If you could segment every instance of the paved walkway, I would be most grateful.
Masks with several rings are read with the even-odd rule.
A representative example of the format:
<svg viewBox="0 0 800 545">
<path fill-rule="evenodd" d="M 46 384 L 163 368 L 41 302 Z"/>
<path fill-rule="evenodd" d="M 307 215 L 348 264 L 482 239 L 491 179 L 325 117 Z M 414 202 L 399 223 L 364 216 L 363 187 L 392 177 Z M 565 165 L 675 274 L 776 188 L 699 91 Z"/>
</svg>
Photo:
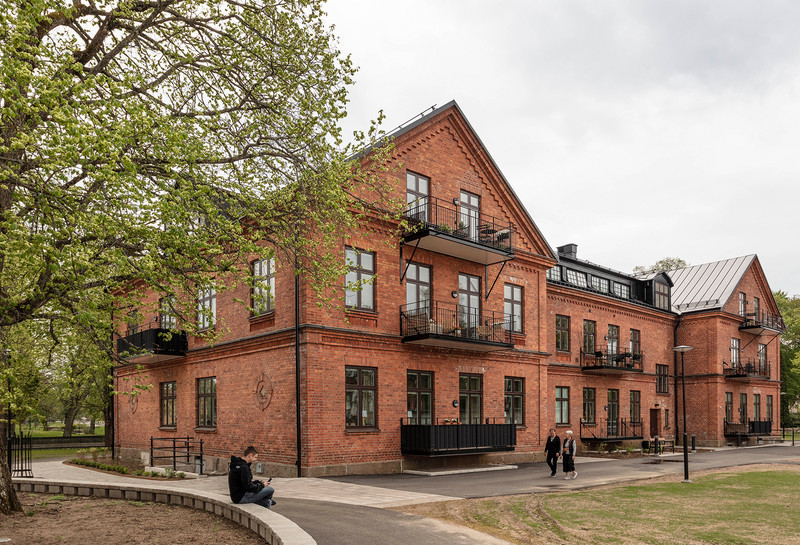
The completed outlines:
<svg viewBox="0 0 800 545">
<path fill-rule="evenodd" d="M 654 457 L 619 460 L 580 457 L 575 461 L 579 479 L 566 481 L 561 477 L 549 479 L 549 471 L 544 463 L 523 464 L 512 470 L 437 476 L 401 475 L 378 475 L 325 478 L 273 478 L 278 503 L 273 512 L 288 518 L 312 536 L 317 543 L 327 545 L 365 545 L 377 542 L 388 545 L 467 544 L 502 545 L 506 542 L 466 528 L 386 509 L 397 506 L 448 500 L 577 489 L 668 475 L 682 481 L 683 471 L 682 452 Z M 58 461 L 34 462 L 34 474 L 37 479 L 92 483 L 103 482 L 142 485 L 144 481 L 155 487 L 180 488 L 196 492 L 227 495 L 227 477 L 205 477 L 180 481 L 145 481 L 136 478 L 113 475 L 65 465 Z M 690 471 L 762 463 L 800 464 L 800 448 L 785 444 L 740 448 L 724 448 L 690 455 Z"/>
</svg>

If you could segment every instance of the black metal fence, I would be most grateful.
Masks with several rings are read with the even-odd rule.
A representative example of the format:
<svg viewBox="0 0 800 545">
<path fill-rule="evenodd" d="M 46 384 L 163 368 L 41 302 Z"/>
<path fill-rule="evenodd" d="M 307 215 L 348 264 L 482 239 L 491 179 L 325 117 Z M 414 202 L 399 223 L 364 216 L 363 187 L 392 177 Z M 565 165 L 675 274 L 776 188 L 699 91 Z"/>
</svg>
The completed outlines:
<svg viewBox="0 0 800 545">
<path fill-rule="evenodd" d="M 435 301 L 424 301 L 419 303 L 406 304 L 400 307 L 401 329 L 401 336 L 405 337 L 420 335 L 438 335 L 468 340 L 485 341 L 501 343 L 511 343 L 509 331 L 513 329 L 513 316 L 498 312 L 487 312 L 479 313 L 474 309 L 451 303 Z"/>
<path fill-rule="evenodd" d="M 51 449 L 78 448 L 101 447 L 105 445 L 105 437 L 101 435 L 77 435 L 69 437 L 39 437 L 31 438 L 33 448 L 38 449 Z"/>
<path fill-rule="evenodd" d="M 747 422 L 730 422 L 726 421 L 724 424 L 724 435 L 729 436 L 752 436 L 771 435 L 772 431 L 772 421 L 766 420 L 747 420 Z"/>
<path fill-rule="evenodd" d="M 171 465 L 173 470 L 177 471 L 178 464 L 186 464 L 190 465 L 194 464 L 198 474 L 202 474 L 204 469 L 203 454 L 203 440 L 196 440 L 188 436 L 185 438 L 157 438 L 151 437 L 150 442 L 150 466 L 167 465 Z"/>
<path fill-rule="evenodd" d="M 401 453 L 406 454 L 434 455 L 461 454 L 515 450 L 516 442 L 516 424 L 491 423 L 480 424 L 404 425 L 401 418 Z"/>
<path fill-rule="evenodd" d="M 769 362 L 763 362 L 756 359 L 748 359 L 747 363 L 735 363 L 730 367 L 723 367 L 723 373 L 725 377 L 758 377 L 769 378 L 771 373 L 770 365 Z"/>
<path fill-rule="evenodd" d="M 418 228 L 429 229 L 479 244 L 510 252 L 512 248 L 513 226 L 505 221 L 475 210 L 460 207 L 449 202 L 431 197 L 424 197 L 409 206 L 406 212 L 412 228 Z"/>
<path fill-rule="evenodd" d="M 622 417 L 617 419 L 605 419 L 595 422 L 585 422 L 582 418 L 580 422 L 580 436 L 581 440 L 608 440 L 643 439 L 643 422 L 630 422 Z"/>
<path fill-rule="evenodd" d="M 610 353 L 606 350 L 597 350 L 593 352 L 587 352 L 581 351 L 580 356 L 580 362 L 582 367 L 594 367 L 623 369 L 635 371 L 643 371 L 644 353 L 638 353 L 625 352 L 617 353 Z"/>
<path fill-rule="evenodd" d="M 9 437 L 7 441 L 7 461 L 12 477 L 33 477 L 32 466 L 32 449 L 31 434 L 26 436 L 18 437 Z"/>
</svg>

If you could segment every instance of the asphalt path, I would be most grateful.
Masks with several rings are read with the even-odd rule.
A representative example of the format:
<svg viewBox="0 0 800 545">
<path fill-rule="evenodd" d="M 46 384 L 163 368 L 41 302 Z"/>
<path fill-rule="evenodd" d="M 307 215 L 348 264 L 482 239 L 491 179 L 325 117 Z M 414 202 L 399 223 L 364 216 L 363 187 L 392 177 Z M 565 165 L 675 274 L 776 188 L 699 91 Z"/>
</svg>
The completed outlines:
<svg viewBox="0 0 800 545">
<path fill-rule="evenodd" d="M 555 478 L 549 478 L 549 470 L 544 463 L 523 464 L 517 469 L 510 470 L 435 476 L 399 475 L 382 475 L 331 477 L 331 481 L 466 498 L 573 490 L 606 484 L 632 481 L 673 474 L 678 482 L 683 478 L 683 458 L 681 452 L 673 456 L 616 460 L 583 458 L 577 460 L 578 479 L 565 481 L 562 474 Z M 319 545 L 371 545 L 377 543 L 388 545 L 435 545 L 500 544 L 504 542 L 465 528 L 449 525 L 430 519 L 389 510 L 322 501 L 282 498 L 275 510 L 295 522 L 312 536 Z M 702 470 L 765 463 L 800 464 L 800 447 L 766 446 L 760 447 L 695 453 L 689 455 L 690 472 Z"/>
</svg>

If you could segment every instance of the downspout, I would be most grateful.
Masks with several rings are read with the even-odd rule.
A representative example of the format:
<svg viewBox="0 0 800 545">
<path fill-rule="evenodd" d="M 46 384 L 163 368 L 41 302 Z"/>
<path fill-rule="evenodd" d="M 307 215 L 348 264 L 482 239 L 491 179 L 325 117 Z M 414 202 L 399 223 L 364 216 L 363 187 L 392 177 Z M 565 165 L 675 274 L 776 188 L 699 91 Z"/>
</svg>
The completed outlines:
<svg viewBox="0 0 800 545">
<path fill-rule="evenodd" d="M 295 328 L 295 374 L 296 416 L 296 438 L 297 460 L 296 464 L 297 470 L 297 477 L 302 477 L 301 468 L 302 429 L 301 420 L 301 415 L 300 360 L 300 348 L 299 344 L 300 338 L 300 322 L 299 313 L 300 309 L 299 296 L 299 275 L 297 255 L 297 248 L 295 248 L 295 321 L 294 330 Z"/>
<path fill-rule="evenodd" d="M 673 415 L 675 423 L 675 435 L 676 441 L 679 436 L 678 399 L 677 393 L 678 387 L 678 370 L 677 366 L 678 358 L 678 353 L 674 351 L 673 352 L 674 390 L 673 388 L 674 406 Z M 678 346 L 678 330 L 682 317 L 679 313 L 673 334 L 673 347 Z"/>
</svg>

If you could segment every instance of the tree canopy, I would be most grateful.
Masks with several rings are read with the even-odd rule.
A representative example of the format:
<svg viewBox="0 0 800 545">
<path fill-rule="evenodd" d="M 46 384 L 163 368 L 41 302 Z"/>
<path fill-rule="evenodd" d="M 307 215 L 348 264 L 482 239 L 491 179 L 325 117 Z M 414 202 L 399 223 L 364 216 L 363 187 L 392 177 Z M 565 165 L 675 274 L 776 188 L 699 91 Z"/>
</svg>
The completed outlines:
<svg viewBox="0 0 800 545">
<path fill-rule="evenodd" d="M 635 266 L 633 270 L 633 274 L 646 274 L 664 271 L 670 271 L 686 267 L 689 265 L 685 260 L 677 257 L 667 257 L 658 261 L 654 264 L 650 266 Z"/>
<path fill-rule="evenodd" d="M 324 259 L 325 253 L 339 247 L 342 231 L 355 226 L 363 214 L 390 210 L 382 187 L 370 169 L 350 160 L 354 147 L 343 146 L 338 121 L 346 115 L 347 88 L 356 72 L 349 58 L 341 54 L 331 30 L 323 25 L 322 1 L 78 0 L 0 0 L 0 347 L 6 347 L 11 328 L 25 322 L 63 320 L 100 338 L 110 329 L 110 311 L 124 294 L 134 300 L 138 294 L 127 289 L 132 284 L 182 296 L 188 313 L 195 302 L 184 297 L 221 275 L 233 280 L 254 252 L 283 252 L 320 291 L 343 272 L 343 259 Z M 360 148 L 377 133 L 375 125 L 353 145 Z M 382 149 L 376 149 L 369 167 L 381 166 Z"/>
<path fill-rule="evenodd" d="M 800 297 L 796 296 L 789 297 L 784 291 L 777 291 L 773 294 L 783 319 L 786 329 L 781 335 L 780 355 L 781 359 L 781 377 L 783 384 L 782 390 L 786 394 L 781 396 L 781 416 L 789 415 L 789 409 L 800 401 Z"/>
</svg>

